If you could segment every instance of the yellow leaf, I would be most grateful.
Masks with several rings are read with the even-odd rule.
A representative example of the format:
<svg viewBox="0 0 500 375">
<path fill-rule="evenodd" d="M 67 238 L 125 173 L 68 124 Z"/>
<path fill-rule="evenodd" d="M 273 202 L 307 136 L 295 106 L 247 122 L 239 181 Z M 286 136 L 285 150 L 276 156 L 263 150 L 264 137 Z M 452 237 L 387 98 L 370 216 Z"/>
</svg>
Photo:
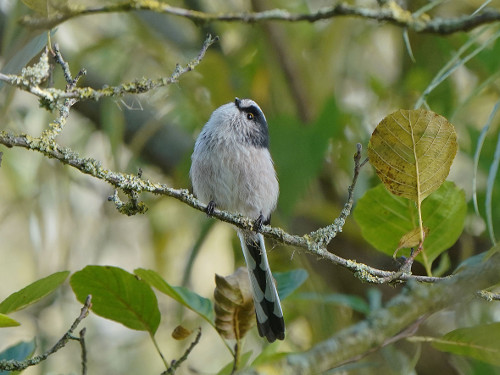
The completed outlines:
<svg viewBox="0 0 500 375">
<path fill-rule="evenodd" d="M 49 4 L 47 0 L 22 0 L 23 3 L 28 7 L 41 15 L 46 16 L 47 16 L 48 12 Z"/>
<path fill-rule="evenodd" d="M 21 0 L 25 5 L 40 15 L 46 17 L 51 16 L 59 12 L 68 13 L 70 7 L 75 8 L 78 4 L 85 5 L 85 0 L 83 1 L 71 0 L 73 1 L 63 0 Z"/>
<path fill-rule="evenodd" d="M 402 236 L 400 240 L 397 248 L 393 256 L 395 257 L 397 253 L 400 249 L 406 248 L 410 248 L 415 247 L 419 245 L 421 240 L 420 235 L 420 229 L 421 228 L 417 227 Z M 422 241 L 423 242 L 427 236 L 429 232 L 429 228 L 424 226 L 423 229 L 423 236 L 424 234 Z"/>
<path fill-rule="evenodd" d="M 457 138 L 453 125 L 443 117 L 431 111 L 419 109 L 417 110 L 399 110 L 389 115 L 380 122 L 372 134 L 368 147 L 368 154 L 370 162 L 375 168 L 378 175 L 388 190 L 393 194 L 407 198 L 419 203 L 434 191 L 438 189 L 448 176 L 451 165 L 457 152 Z"/>
<path fill-rule="evenodd" d="M 229 339 L 240 339 L 252 328 L 256 321 L 252 293 L 247 269 L 240 267 L 231 275 L 224 277 L 216 275 L 216 288 L 214 292 L 215 306 L 215 327 L 222 337 Z"/>
</svg>

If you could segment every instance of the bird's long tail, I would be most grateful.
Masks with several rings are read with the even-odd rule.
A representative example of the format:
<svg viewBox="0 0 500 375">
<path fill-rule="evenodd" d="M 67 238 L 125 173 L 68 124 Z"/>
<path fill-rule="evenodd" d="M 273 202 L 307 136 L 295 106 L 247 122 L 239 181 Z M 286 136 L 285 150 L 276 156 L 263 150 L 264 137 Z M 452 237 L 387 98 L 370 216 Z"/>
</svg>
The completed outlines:
<svg viewBox="0 0 500 375">
<path fill-rule="evenodd" d="M 274 342 L 276 339 L 283 340 L 285 335 L 285 328 L 282 310 L 274 280 L 272 276 L 267 257 L 264 241 L 263 234 L 239 230 L 238 233 L 249 273 L 257 319 L 257 325 L 260 336 L 266 337 L 269 342 Z"/>
</svg>

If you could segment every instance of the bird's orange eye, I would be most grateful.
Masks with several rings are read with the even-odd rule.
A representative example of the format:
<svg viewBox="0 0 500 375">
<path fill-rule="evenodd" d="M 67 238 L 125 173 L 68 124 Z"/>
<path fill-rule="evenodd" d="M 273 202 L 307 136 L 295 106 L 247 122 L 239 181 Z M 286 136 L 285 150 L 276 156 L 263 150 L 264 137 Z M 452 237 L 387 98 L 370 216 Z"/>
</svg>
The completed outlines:
<svg viewBox="0 0 500 375">
<path fill-rule="evenodd" d="M 251 113 L 247 113 L 247 119 L 249 120 L 253 120 L 254 119 L 254 115 Z"/>
</svg>

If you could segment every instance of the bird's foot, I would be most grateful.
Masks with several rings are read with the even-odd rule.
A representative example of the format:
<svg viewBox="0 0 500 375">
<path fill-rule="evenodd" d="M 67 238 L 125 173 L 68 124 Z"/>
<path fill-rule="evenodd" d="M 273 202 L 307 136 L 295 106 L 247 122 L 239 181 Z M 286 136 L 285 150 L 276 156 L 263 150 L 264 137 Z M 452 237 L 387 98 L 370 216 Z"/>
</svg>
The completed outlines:
<svg viewBox="0 0 500 375">
<path fill-rule="evenodd" d="M 207 206 L 205 211 L 208 216 L 212 216 L 216 207 L 216 205 L 215 201 L 211 200 L 207 205 Z"/>
</svg>

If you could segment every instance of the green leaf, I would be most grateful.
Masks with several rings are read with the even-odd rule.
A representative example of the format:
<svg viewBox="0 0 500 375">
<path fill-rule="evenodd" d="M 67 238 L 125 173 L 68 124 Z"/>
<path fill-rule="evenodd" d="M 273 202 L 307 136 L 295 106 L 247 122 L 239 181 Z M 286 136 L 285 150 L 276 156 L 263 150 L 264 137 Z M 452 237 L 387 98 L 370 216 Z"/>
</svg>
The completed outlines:
<svg viewBox="0 0 500 375">
<path fill-rule="evenodd" d="M 62 7 L 67 6 L 67 1 L 63 0 L 21 0 L 25 5 L 43 17 L 47 17 L 56 13 L 58 9 L 65 9 Z"/>
<path fill-rule="evenodd" d="M 172 286 L 165 281 L 158 273 L 152 270 L 139 268 L 134 270 L 134 273 L 146 282 L 161 292 L 167 295 L 196 313 L 206 320 L 213 326 L 214 324 L 214 314 L 213 305 L 210 300 L 195 293 L 184 287 L 180 287 Z"/>
<path fill-rule="evenodd" d="M 467 365 L 460 367 L 465 370 L 463 370 L 463 375 L 500 375 L 500 367 L 486 363 L 485 362 L 473 359 L 467 359 L 463 358 L 464 361 L 467 361 Z M 458 366 L 454 368 L 459 368 Z"/>
<path fill-rule="evenodd" d="M 0 303 L 0 313 L 6 314 L 20 310 L 38 301 L 51 293 L 63 283 L 69 275 L 70 271 L 61 271 L 36 281 L 17 292 L 12 294 Z"/>
<path fill-rule="evenodd" d="M 490 47 L 485 49 L 474 58 L 486 68 L 488 72 L 488 76 L 498 73 L 500 66 L 500 60 L 497 58 L 500 54 L 500 39 L 497 39 Z"/>
<path fill-rule="evenodd" d="M 278 293 L 281 300 L 285 299 L 304 283 L 308 276 L 307 270 L 302 269 L 293 270 L 281 273 L 277 272 L 272 274 L 277 284 Z"/>
<path fill-rule="evenodd" d="M 35 340 L 27 342 L 19 342 L 19 343 L 9 347 L 0 353 L 0 360 L 11 360 L 22 361 L 29 358 L 33 355 L 36 348 Z M 12 375 L 20 372 L 0 371 L 0 375 Z"/>
<path fill-rule="evenodd" d="M 387 116 L 378 124 L 371 137 L 368 147 L 368 155 L 370 163 L 375 167 L 378 175 L 386 187 L 391 193 L 420 203 L 429 195 L 440 187 L 447 177 L 458 148 L 454 126 L 443 117 L 431 111 L 419 109 L 417 110 L 399 110 Z"/>
<path fill-rule="evenodd" d="M 487 324 L 464 328 L 460 328 L 448 333 L 440 339 L 435 340 L 432 344 L 436 349 L 454 354 L 474 358 L 500 367 L 500 338 L 500 323 Z"/>
<path fill-rule="evenodd" d="M 132 274 L 118 267 L 104 266 L 88 266 L 72 275 L 70 283 L 77 298 L 83 304 L 88 295 L 92 295 L 92 311 L 103 317 L 120 323 L 131 329 L 146 331 L 153 335 L 156 331 L 160 322 L 160 314 L 156 297 L 150 286 L 137 278 Z"/>
<path fill-rule="evenodd" d="M 4 314 L 0 313 L 0 327 L 11 327 L 18 326 L 21 324 L 15 320 Z"/>
<path fill-rule="evenodd" d="M 281 351 L 282 347 L 278 345 L 268 345 L 264 347 L 264 348 L 251 363 L 251 367 L 256 368 L 260 366 L 263 366 L 268 363 L 276 362 L 285 358 L 291 352 L 285 352 Z"/>
<path fill-rule="evenodd" d="M 295 296 L 293 300 L 299 300 L 311 302 L 316 302 L 320 304 L 331 304 L 348 306 L 353 310 L 366 314 L 370 313 L 370 307 L 367 302 L 363 299 L 359 297 L 354 295 L 340 294 L 323 294 L 311 292 L 301 293 Z"/>
<path fill-rule="evenodd" d="M 388 255 L 392 256 L 402 236 L 407 233 L 418 225 L 416 206 L 412 201 L 390 194 L 381 184 L 367 191 L 359 201 L 354 211 L 354 218 L 360 226 L 363 237 L 378 250 Z M 466 210 L 465 193 L 451 182 L 447 181 L 435 192 L 422 202 L 422 216 L 424 226 L 430 229 L 424 243 L 425 253 L 430 264 L 444 251 L 453 245 L 461 234 L 464 225 Z M 416 259 L 423 263 L 423 258 L 420 254 Z"/>
<path fill-rule="evenodd" d="M 253 353 L 252 351 L 247 351 L 249 352 L 243 353 L 239 359 L 239 368 L 244 368 L 248 362 L 250 358 Z M 229 375 L 233 374 L 233 369 L 234 363 L 235 362 L 231 361 L 218 372 L 217 375 Z"/>
</svg>

